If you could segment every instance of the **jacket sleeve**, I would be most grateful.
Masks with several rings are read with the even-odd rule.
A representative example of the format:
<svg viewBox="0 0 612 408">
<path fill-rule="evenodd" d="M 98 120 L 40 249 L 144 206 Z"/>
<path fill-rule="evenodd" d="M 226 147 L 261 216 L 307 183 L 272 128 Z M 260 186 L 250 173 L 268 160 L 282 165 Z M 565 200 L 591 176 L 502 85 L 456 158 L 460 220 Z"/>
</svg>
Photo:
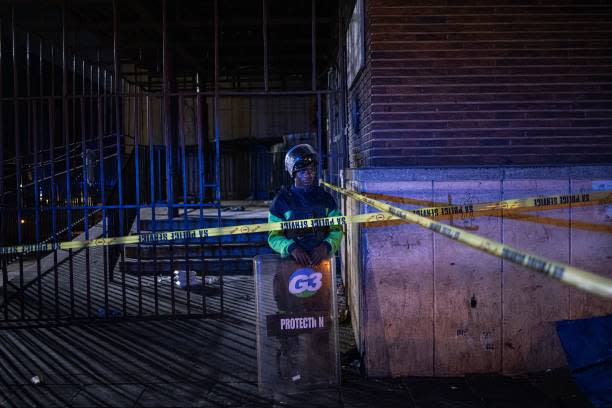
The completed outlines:
<svg viewBox="0 0 612 408">
<path fill-rule="evenodd" d="M 333 225 L 330 229 L 328 236 L 323 240 L 329 245 L 330 255 L 332 255 L 337 252 L 340 246 L 343 233 L 343 227 L 340 225 Z M 327 210 L 327 217 L 333 217 L 342 215 L 338 208 L 336 207 L 335 200 L 332 199 L 333 203 L 333 207 Z"/>
<path fill-rule="evenodd" d="M 294 240 L 285 237 L 282 231 L 270 231 L 268 237 L 268 241 L 269 245 L 272 249 L 280 254 L 283 259 L 289 256 L 292 249 L 294 249 L 295 244 Z M 268 223 L 281 222 L 285 220 L 275 215 L 271 212 L 269 212 L 268 217 Z"/>
</svg>

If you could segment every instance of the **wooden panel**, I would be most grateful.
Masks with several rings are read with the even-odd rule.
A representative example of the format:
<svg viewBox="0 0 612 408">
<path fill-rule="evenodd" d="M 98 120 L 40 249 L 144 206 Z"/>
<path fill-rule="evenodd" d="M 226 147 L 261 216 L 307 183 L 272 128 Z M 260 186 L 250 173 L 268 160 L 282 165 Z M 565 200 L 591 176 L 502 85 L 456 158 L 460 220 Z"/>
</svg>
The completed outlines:
<svg viewBox="0 0 612 408">
<path fill-rule="evenodd" d="M 362 354 L 364 350 L 364 337 L 365 329 L 363 326 L 363 285 L 361 239 L 361 224 L 349 223 L 346 228 L 346 248 L 344 268 L 344 282 L 347 292 L 347 300 L 350 308 L 351 318 L 351 322 L 357 346 Z M 344 207 L 344 214 L 348 216 L 361 214 L 360 210 L 361 204 L 356 200 L 344 197 L 343 199 Z M 346 186 L 348 189 L 362 191 L 355 181 Z"/>
<path fill-rule="evenodd" d="M 564 355 L 554 327 L 554 321 L 569 318 L 569 287 L 541 274 L 505 261 L 503 267 L 503 371 L 509 373 L 541 370 L 565 365 Z M 542 217 L 552 217 L 564 220 L 569 220 L 569 209 L 533 212 L 536 222 L 526 222 L 503 217 L 503 243 L 566 263 L 569 263 L 569 228 L 562 226 L 554 226 L 544 223 Z M 569 182 L 565 180 L 508 180 L 503 182 L 504 199 L 528 197 L 540 195 L 567 194 L 569 190 Z"/>
<path fill-rule="evenodd" d="M 500 347 L 501 343 L 501 315 L 500 260 L 440 235 L 434 235 L 435 347 L 435 375 L 461 375 L 467 372 L 495 372 L 501 369 Z M 470 181 L 468 182 L 434 182 L 434 196 L 436 201 L 447 203 L 450 197 L 453 204 L 466 204 L 497 201 L 501 198 L 500 181 Z M 500 241 L 501 237 L 501 220 L 496 217 L 482 217 L 458 216 L 453 221 L 453 225 L 465 228 L 479 235 Z"/>
<path fill-rule="evenodd" d="M 365 267 L 366 323 L 366 356 L 369 376 L 399 376 L 408 375 L 429 376 L 433 374 L 433 233 L 418 226 L 405 223 L 393 226 L 384 226 L 372 224 L 364 229 L 364 246 L 367 250 L 368 255 Z M 432 182 L 377 183 L 366 191 L 432 201 Z M 403 205 L 403 208 L 417 208 L 418 206 Z"/>
<path fill-rule="evenodd" d="M 612 233 L 589 231 L 584 229 L 572 228 L 571 233 L 571 264 L 589 271 L 612 278 Z M 612 314 L 612 302 L 600 299 L 577 289 L 572 289 L 570 295 L 571 310 L 570 315 L 573 320 L 593 316 Z M 595 206 L 571 208 L 571 220 L 612 226 L 612 205 Z M 573 194 L 589 192 L 593 189 L 593 182 L 589 180 L 571 180 L 571 190 Z M 608 182 L 608 186 L 612 183 Z"/>
</svg>

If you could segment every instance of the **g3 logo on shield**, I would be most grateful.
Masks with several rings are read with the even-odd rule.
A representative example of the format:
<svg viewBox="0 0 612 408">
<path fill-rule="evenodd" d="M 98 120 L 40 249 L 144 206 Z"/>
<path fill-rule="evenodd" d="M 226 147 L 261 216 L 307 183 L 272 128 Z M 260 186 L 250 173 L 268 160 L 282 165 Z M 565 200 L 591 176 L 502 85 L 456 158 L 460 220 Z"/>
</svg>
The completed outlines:
<svg viewBox="0 0 612 408">
<path fill-rule="evenodd" d="M 322 281 L 323 273 L 317 272 L 310 268 L 301 268 L 292 273 L 289 279 L 288 289 L 291 294 L 301 298 L 306 298 L 314 295 L 322 286 Z"/>
</svg>

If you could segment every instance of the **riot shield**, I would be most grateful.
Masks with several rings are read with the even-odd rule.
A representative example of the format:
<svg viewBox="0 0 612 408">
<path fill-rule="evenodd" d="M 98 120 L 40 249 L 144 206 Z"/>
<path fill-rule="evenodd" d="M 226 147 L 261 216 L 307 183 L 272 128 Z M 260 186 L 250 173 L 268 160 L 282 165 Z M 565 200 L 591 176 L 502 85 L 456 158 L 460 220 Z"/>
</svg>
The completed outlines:
<svg viewBox="0 0 612 408">
<path fill-rule="evenodd" d="M 335 283 L 335 259 L 328 259 L 313 267 L 304 267 L 299 265 L 290 258 L 284 259 L 274 253 L 273 255 L 261 255 L 254 258 L 254 267 L 256 294 L 257 324 L 258 382 L 260 395 L 277 399 L 281 399 L 286 396 L 296 396 L 305 392 L 312 396 L 313 391 L 337 391 L 340 383 L 338 344 L 338 328 Z"/>
</svg>

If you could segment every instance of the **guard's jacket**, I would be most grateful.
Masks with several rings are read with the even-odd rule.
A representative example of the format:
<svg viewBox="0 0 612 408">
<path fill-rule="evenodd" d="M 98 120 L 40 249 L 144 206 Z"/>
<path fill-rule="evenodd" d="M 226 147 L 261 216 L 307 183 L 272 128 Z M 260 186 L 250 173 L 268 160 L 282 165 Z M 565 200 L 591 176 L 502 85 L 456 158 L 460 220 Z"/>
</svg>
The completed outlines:
<svg viewBox="0 0 612 408">
<path fill-rule="evenodd" d="M 297 188 L 293 185 L 289 188 L 283 188 L 278 192 L 271 205 L 268 218 L 268 222 L 280 222 L 314 218 L 341 216 L 333 197 L 319 186 L 314 186 L 308 189 Z M 277 252 L 283 257 L 288 257 L 297 244 L 309 253 L 322 242 L 326 244 L 331 255 L 339 249 L 342 232 L 342 227 L 336 225 L 331 227 L 324 227 L 297 229 L 269 232 L 268 241 L 271 248 Z"/>
</svg>

